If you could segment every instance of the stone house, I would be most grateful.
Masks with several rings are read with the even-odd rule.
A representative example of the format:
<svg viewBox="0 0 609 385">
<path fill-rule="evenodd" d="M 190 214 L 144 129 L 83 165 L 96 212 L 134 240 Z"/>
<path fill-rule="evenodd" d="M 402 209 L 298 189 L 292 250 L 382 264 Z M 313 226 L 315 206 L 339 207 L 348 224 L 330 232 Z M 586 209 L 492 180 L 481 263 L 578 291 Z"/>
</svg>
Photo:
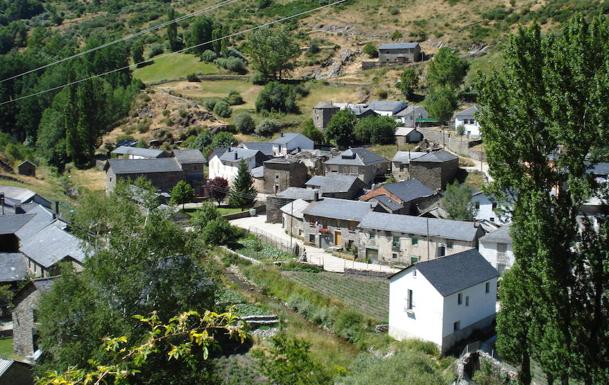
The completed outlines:
<svg viewBox="0 0 609 385">
<path fill-rule="evenodd" d="M 282 217 L 282 227 L 287 234 L 303 239 L 304 233 L 304 219 L 303 212 L 308 206 L 310 203 L 301 199 L 297 199 L 281 207 Z"/>
<path fill-rule="evenodd" d="M 13 301 L 14 305 L 14 309 L 12 314 L 13 328 L 13 349 L 14 353 L 20 356 L 25 357 L 31 360 L 35 360 L 40 354 L 38 343 L 38 336 L 36 328 L 37 324 L 36 308 L 37 308 L 41 294 L 47 292 L 52 286 L 55 278 L 42 278 L 31 281 L 20 290 L 16 294 Z"/>
<path fill-rule="evenodd" d="M 362 192 L 365 186 L 364 182 L 357 177 L 352 175 L 339 175 L 315 176 L 306 182 L 306 188 L 315 189 L 319 190 L 322 197 L 336 198 L 339 199 L 356 199 Z"/>
<path fill-rule="evenodd" d="M 374 111 L 377 115 L 382 116 L 387 116 L 391 117 L 395 116 L 400 112 L 407 108 L 407 103 L 403 101 L 376 100 L 369 103 L 368 108 Z"/>
<path fill-rule="evenodd" d="M 379 55 L 379 62 L 382 64 L 399 64 L 417 62 L 422 59 L 421 46 L 416 42 L 404 42 L 400 43 L 389 43 L 380 45 L 378 49 Z"/>
<path fill-rule="evenodd" d="M 400 122 L 404 127 L 410 128 L 414 128 L 418 126 L 418 121 L 429 118 L 429 115 L 427 111 L 424 107 L 415 105 L 411 105 L 406 108 L 395 115 L 395 116 Z"/>
<path fill-rule="evenodd" d="M 180 165 L 184 174 L 184 178 L 195 190 L 199 190 L 203 186 L 204 180 L 204 168 L 207 161 L 201 152 L 196 149 L 182 149 L 173 151 L 175 158 Z"/>
<path fill-rule="evenodd" d="M 324 198 L 320 200 L 311 202 L 303 212 L 304 242 L 308 244 L 325 249 L 332 247 L 341 248 L 345 250 L 349 250 L 356 246 L 358 238 L 356 228 L 360 221 L 370 212 L 377 210 L 383 210 L 373 203 L 357 201 L 329 198 Z"/>
<path fill-rule="evenodd" d="M 473 106 L 459 112 L 454 115 L 454 126 L 457 131 L 459 126 L 463 126 L 464 130 L 464 135 L 471 137 L 479 137 L 481 134 L 480 129 L 480 125 L 476 117 L 478 110 L 478 105 Z"/>
<path fill-rule="evenodd" d="M 314 126 L 318 129 L 323 131 L 327 127 L 332 117 L 341 109 L 335 105 L 331 102 L 319 102 L 313 109 L 313 120 Z"/>
<path fill-rule="evenodd" d="M 12 209 L 13 213 L 18 213 L 14 211 L 18 207 L 22 207 L 28 204 L 33 204 L 40 205 L 47 208 L 52 208 L 52 202 L 33 191 L 23 188 L 10 186 L 0 185 L 0 215 L 2 212 L 2 208 L 7 208 Z"/>
<path fill-rule="evenodd" d="M 262 166 L 264 161 L 268 159 L 261 151 L 235 147 L 228 148 L 215 149 L 209 161 L 209 178 L 221 177 L 226 179 L 231 186 L 238 172 L 239 165 L 242 160 L 245 162 L 249 172 L 254 168 Z"/>
<path fill-rule="evenodd" d="M 420 261 L 429 260 L 453 254 L 473 248 L 477 248 L 479 238 L 485 233 L 475 222 L 469 222 L 382 213 L 374 212 L 364 216 L 358 226 L 359 237 L 358 242 L 359 258 L 381 263 L 397 263 L 407 265 Z"/>
<path fill-rule="evenodd" d="M 501 274 L 506 270 L 512 267 L 515 259 L 512 247 L 512 239 L 510 233 L 510 225 L 506 225 L 492 232 L 491 232 L 480 238 L 478 250 L 483 257 Z"/>
<path fill-rule="evenodd" d="M 26 160 L 22 162 L 17 166 L 17 170 L 19 175 L 35 177 L 36 175 L 36 170 L 37 166 L 32 162 L 28 160 Z"/>
<path fill-rule="evenodd" d="M 290 187 L 303 187 L 308 177 L 306 166 L 300 162 L 292 159 L 277 158 L 265 161 L 263 165 L 263 188 L 261 192 L 271 194 L 276 194 L 281 191 L 283 191 Z"/>
<path fill-rule="evenodd" d="M 419 180 L 432 189 L 439 189 L 444 190 L 447 184 L 451 183 L 455 178 L 459 169 L 459 161 L 458 157 L 444 150 L 438 150 L 411 160 L 409 166 L 410 177 Z"/>
<path fill-rule="evenodd" d="M 395 132 L 396 145 L 403 145 L 411 143 L 418 143 L 422 141 L 424 137 L 422 133 L 415 128 L 402 127 L 398 127 Z"/>
<path fill-rule="evenodd" d="M 444 355 L 458 343 L 471 337 L 476 330 L 486 330 L 491 328 L 496 316 L 497 283 L 498 273 L 474 248 L 466 251 L 434 260 L 414 264 L 390 277 L 389 320 L 389 335 L 398 340 L 414 338 L 435 343 Z"/>
<path fill-rule="evenodd" d="M 111 155 L 114 157 L 126 159 L 152 159 L 169 157 L 169 154 L 163 150 L 157 149 L 147 148 L 143 148 L 128 146 L 120 146 L 111 152 Z"/>
<path fill-rule="evenodd" d="M 412 160 L 427 154 L 427 152 L 397 151 L 391 161 L 392 174 L 397 181 L 407 180 L 411 178 L 410 173 L 410 163 Z"/>
<path fill-rule="evenodd" d="M 418 215 L 421 208 L 429 207 L 440 199 L 440 195 L 435 192 L 416 179 L 410 179 L 410 180 L 394 183 L 385 184 L 368 192 L 360 198 L 360 200 L 377 202 L 380 205 L 388 212 L 396 214 L 413 215 Z"/>
<path fill-rule="evenodd" d="M 238 147 L 250 150 L 259 151 L 268 159 L 272 158 L 274 156 L 273 143 L 271 142 L 242 142 Z"/>
<path fill-rule="evenodd" d="M 291 187 L 275 195 L 267 197 L 266 204 L 266 223 L 282 223 L 282 213 L 281 208 L 289 203 L 299 199 L 308 202 L 319 200 L 320 194 L 318 190 L 295 187 Z"/>
<path fill-rule="evenodd" d="M 314 150 L 314 142 L 310 139 L 302 134 L 296 133 L 281 133 L 279 137 L 271 141 L 273 150 L 273 156 L 278 157 L 282 157 L 294 152 L 299 152 L 303 150 Z"/>
<path fill-rule="evenodd" d="M 119 181 L 134 181 L 141 177 L 148 180 L 155 188 L 161 191 L 168 192 L 180 181 L 184 179 L 184 173 L 178 161 L 174 158 L 156 158 L 152 159 L 112 159 L 108 160 L 104 168 L 106 172 L 106 190 L 109 192 L 113 191 Z"/>
<path fill-rule="evenodd" d="M 336 174 L 351 175 L 356 176 L 362 180 L 366 185 L 370 185 L 377 177 L 381 177 L 385 175 L 389 169 L 390 165 L 386 159 L 378 155 L 363 148 L 351 148 L 332 158 L 324 163 L 324 167 L 325 175 L 330 176 Z"/>
</svg>

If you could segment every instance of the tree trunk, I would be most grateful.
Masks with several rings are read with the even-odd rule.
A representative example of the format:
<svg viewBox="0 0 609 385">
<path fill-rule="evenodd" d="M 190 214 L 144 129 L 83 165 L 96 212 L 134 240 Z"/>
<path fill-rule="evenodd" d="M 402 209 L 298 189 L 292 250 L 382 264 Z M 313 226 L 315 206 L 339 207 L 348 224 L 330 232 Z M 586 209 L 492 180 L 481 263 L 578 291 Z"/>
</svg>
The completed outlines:
<svg viewBox="0 0 609 385">
<path fill-rule="evenodd" d="M 530 385 L 531 383 L 531 378 L 530 357 L 528 351 L 524 351 L 522 355 L 521 366 L 520 364 L 521 367 L 519 375 L 519 381 L 521 385 Z"/>
</svg>

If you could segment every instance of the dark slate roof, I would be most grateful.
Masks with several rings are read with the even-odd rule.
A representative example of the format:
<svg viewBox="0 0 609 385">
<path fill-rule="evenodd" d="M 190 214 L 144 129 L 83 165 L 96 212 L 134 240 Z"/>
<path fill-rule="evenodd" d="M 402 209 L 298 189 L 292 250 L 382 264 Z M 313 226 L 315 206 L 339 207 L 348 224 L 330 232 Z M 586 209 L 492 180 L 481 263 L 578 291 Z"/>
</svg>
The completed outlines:
<svg viewBox="0 0 609 385">
<path fill-rule="evenodd" d="M 405 215 L 390 214 L 375 212 L 369 212 L 362 220 L 359 227 L 363 229 L 379 230 L 407 234 L 413 234 L 421 236 L 427 236 L 427 229 L 429 229 L 429 236 L 447 239 L 466 241 L 470 242 L 475 240 L 478 232 L 475 222 L 456 221 L 452 220 L 420 217 Z"/>
<path fill-rule="evenodd" d="M 423 156 L 411 160 L 411 162 L 437 162 L 439 163 L 453 160 L 458 158 L 457 156 L 450 153 L 444 150 L 440 150 L 438 151 L 434 151 L 427 154 Z"/>
<path fill-rule="evenodd" d="M 174 150 L 174 155 L 180 164 L 202 164 L 206 162 L 206 160 L 202 153 L 196 149 L 186 149 L 184 150 Z"/>
<path fill-rule="evenodd" d="M 33 236 L 45 227 L 51 223 L 55 219 L 53 213 L 49 210 L 40 205 L 36 205 L 36 206 L 29 210 L 28 209 L 28 214 L 33 215 L 33 218 L 29 221 L 15 233 L 22 242 L 28 239 Z"/>
<path fill-rule="evenodd" d="M 324 101 L 320 101 L 315 105 L 314 109 L 330 109 L 328 108 L 338 109 L 338 106 L 336 106 L 331 102 Z"/>
<path fill-rule="evenodd" d="M 183 170 L 175 158 L 155 158 L 153 159 L 112 159 L 108 160 L 110 166 L 116 175 L 127 174 L 138 174 L 172 172 L 179 172 Z"/>
<path fill-rule="evenodd" d="M 479 106 L 475 105 L 471 107 L 470 107 L 455 114 L 455 117 L 464 117 L 462 118 L 474 117 L 474 116 L 478 111 L 478 107 Z"/>
<path fill-rule="evenodd" d="M 53 266 L 68 256 L 82 264 L 85 258 L 85 253 L 82 246 L 82 241 L 55 225 L 51 224 L 43 229 L 31 238 L 22 243 L 20 251 L 40 265 L 46 268 Z"/>
<path fill-rule="evenodd" d="M 327 198 L 323 198 L 322 200 L 312 202 L 303 212 L 303 214 L 312 216 L 344 220 L 355 221 L 359 222 L 370 212 L 374 209 L 375 204 L 370 202 L 357 201 L 341 199 Z"/>
<path fill-rule="evenodd" d="M 427 154 L 427 152 L 421 152 L 401 151 L 397 151 L 392 160 L 394 162 L 404 163 L 405 164 L 409 164 L 411 160 L 418 158 Z"/>
<path fill-rule="evenodd" d="M 510 225 L 505 225 L 500 228 L 496 230 L 491 232 L 484 236 L 479 239 L 480 243 L 507 243 L 512 244 L 512 239 L 510 233 Z"/>
<path fill-rule="evenodd" d="M 35 217 L 31 214 L 16 214 L 14 215 L 4 215 L 0 216 L 0 235 L 5 235 L 14 234 L 31 220 Z"/>
<path fill-rule="evenodd" d="M 443 297 L 446 297 L 481 283 L 498 277 L 498 273 L 475 248 L 466 251 L 428 261 L 420 262 L 402 271 L 415 268 L 418 273 L 422 274 Z M 391 279 L 401 273 L 397 273 L 389 279 Z"/>
<path fill-rule="evenodd" d="M 395 115 L 398 117 L 403 117 L 411 115 L 414 115 L 416 119 L 420 116 L 425 118 L 428 114 L 427 110 L 424 107 L 416 105 L 410 105 Z"/>
<path fill-rule="evenodd" d="M 601 163 L 596 163 L 591 165 L 590 171 L 593 175 L 600 176 L 608 176 L 609 174 L 609 163 L 605 162 L 599 162 Z"/>
<path fill-rule="evenodd" d="M 383 44 L 379 46 L 379 49 L 409 49 L 416 48 L 420 44 L 416 42 L 402 42 L 400 43 L 389 43 Z"/>
<path fill-rule="evenodd" d="M 258 166 L 260 167 L 256 167 L 250 170 L 250 173 L 253 178 L 263 178 L 264 176 L 264 166 Z"/>
<path fill-rule="evenodd" d="M 6 253 L 0 252 L 0 282 L 11 282 L 20 281 L 26 279 L 28 275 L 28 269 L 26 260 L 25 256 L 21 253 Z"/>
<path fill-rule="evenodd" d="M 212 150 L 210 157 L 210 159 L 214 158 L 216 156 L 219 158 L 226 152 L 228 148 L 224 147 L 217 147 Z"/>
<path fill-rule="evenodd" d="M 362 148 L 352 148 L 342 152 L 341 154 L 332 158 L 325 162 L 326 164 L 335 165 L 352 165 L 361 166 L 377 164 L 388 161 L 386 159 L 366 149 Z"/>
<path fill-rule="evenodd" d="M 423 183 L 416 179 L 411 179 L 406 181 L 395 183 L 387 184 L 383 186 L 386 190 L 398 197 L 404 202 L 409 202 L 416 199 L 430 196 L 434 194 L 433 190 L 423 184 Z"/>
<path fill-rule="evenodd" d="M 326 176 L 315 176 L 306 182 L 306 186 L 315 187 L 319 188 L 322 193 L 338 193 L 347 192 L 351 189 L 358 179 L 358 177 L 349 175 L 344 175 L 336 174 L 338 175 Z"/>
<path fill-rule="evenodd" d="M 301 137 L 312 143 L 311 139 L 299 133 L 283 133 L 282 135 L 272 141 L 273 144 L 287 144 L 297 138 Z"/>
<path fill-rule="evenodd" d="M 255 150 L 259 151 L 265 155 L 268 156 L 273 156 L 274 152 L 273 151 L 273 145 L 275 145 L 271 142 L 245 142 L 240 145 L 244 148 L 251 150 Z"/>
<path fill-rule="evenodd" d="M 315 199 L 316 190 L 296 187 L 290 187 L 276 195 L 278 197 L 288 199 L 301 199 L 307 201 L 311 201 Z"/>
<path fill-rule="evenodd" d="M 376 201 L 393 212 L 393 211 L 397 211 L 401 209 L 402 205 L 394 201 L 388 197 L 383 195 L 379 195 L 369 200 L 372 201 Z"/>
<path fill-rule="evenodd" d="M 373 101 L 369 103 L 368 107 L 373 110 L 378 111 L 387 111 L 395 114 L 403 110 L 407 107 L 407 103 L 400 101 L 392 101 L 380 100 L 378 101 Z"/>
<path fill-rule="evenodd" d="M 140 156 L 146 158 L 158 158 L 164 156 L 164 151 L 159 149 L 152 149 L 135 147 L 125 146 L 121 146 L 112 151 L 112 154 L 121 155 L 127 155 Z"/>
<path fill-rule="evenodd" d="M 255 157 L 260 151 L 258 150 L 241 148 L 237 147 L 232 147 L 226 151 L 220 156 L 220 160 L 224 163 L 225 162 L 232 163 L 239 162 L 242 160 L 246 160 Z"/>
<path fill-rule="evenodd" d="M 7 186 L 0 186 L 0 193 L 4 193 L 5 197 L 17 201 L 22 204 L 26 203 L 33 199 L 37 194 L 33 191 L 19 187 Z"/>
</svg>

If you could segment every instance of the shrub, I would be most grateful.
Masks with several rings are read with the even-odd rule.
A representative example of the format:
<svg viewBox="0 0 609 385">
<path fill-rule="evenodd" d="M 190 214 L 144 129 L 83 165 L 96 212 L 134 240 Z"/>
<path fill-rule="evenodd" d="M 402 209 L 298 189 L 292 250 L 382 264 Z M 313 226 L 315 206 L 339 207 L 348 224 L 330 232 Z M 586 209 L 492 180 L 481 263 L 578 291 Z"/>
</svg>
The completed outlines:
<svg viewBox="0 0 609 385">
<path fill-rule="evenodd" d="M 207 110 L 211 112 L 212 111 L 214 110 L 216 103 L 220 100 L 213 98 L 215 99 L 211 99 L 205 100 L 204 104 Z"/>
<path fill-rule="evenodd" d="M 255 132 L 257 135 L 262 136 L 270 136 L 274 134 L 276 132 L 280 130 L 280 125 L 277 121 L 269 119 L 265 119 L 256 127 Z"/>
<path fill-rule="evenodd" d="M 233 90 L 231 91 L 230 91 L 226 99 L 227 103 L 231 105 L 239 105 L 244 104 L 244 101 L 242 97 L 239 92 Z"/>
<path fill-rule="evenodd" d="M 195 229 L 195 230 L 200 232 L 212 221 L 221 217 L 215 205 L 210 202 L 205 202 L 201 207 L 201 208 L 194 212 L 190 220 L 190 222 Z"/>
<path fill-rule="evenodd" d="M 395 41 L 399 40 L 403 38 L 403 34 L 399 31 L 394 31 L 391 36 L 391 40 L 394 41 Z"/>
<path fill-rule="evenodd" d="M 200 82 L 200 80 L 196 74 L 190 74 L 188 75 L 187 76 L 187 81 L 190 82 Z"/>
<path fill-rule="evenodd" d="M 312 40 L 307 50 L 309 54 L 315 54 L 320 52 L 320 49 L 319 44 L 316 40 Z"/>
<path fill-rule="evenodd" d="M 378 96 L 379 98 L 385 100 L 383 99 L 387 99 L 388 95 L 388 92 L 385 90 L 379 90 L 378 92 Z"/>
<path fill-rule="evenodd" d="M 465 131 L 465 129 L 464 125 L 461 124 L 456 127 L 456 131 L 457 135 L 461 136 L 464 135 Z"/>
<path fill-rule="evenodd" d="M 354 129 L 355 138 L 362 144 L 390 144 L 395 142 L 395 133 L 396 123 L 391 117 L 375 116 L 370 116 L 358 121 Z"/>
<path fill-rule="evenodd" d="M 209 245 L 226 245 L 232 243 L 236 238 L 236 233 L 233 228 L 224 218 L 218 218 L 211 221 L 206 225 L 201 234 L 201 240 L 205 243 Z"/>
<path fill-rule="evenodd" d="M 378 52 L 377 48 L 374 44 L 370 43 L 367 43 L 363 48 L 363 53 L 367 55 L 367 56 L 371 58 L 375 58 L 378 57 Z"/>
<path fill-rule="evenodd" d="M 245 112 L 240 114 L 235 117 L 234 121 L 236 128 L 240 133 L 247 134 L 251 134 L 256 129 L 254 120 L 249 113 Z"/>
<path fill-rule="evenodd" d="M 398 7 L 394 6 L 389 9 L 389 13 L 390 15 L 394 15 L 394 16 L 400 13 L 400 11 Z"/>
<path fill-rule="evenodd" d="M 344 310 L 339 312 L 334 323 L 333 329 L 336 334 L 354 343 L 361 340 L 366 329 L 365 321 L 361 314 L 351 310 Z"/>
<path fill-rule="evenodd" d="M 251 82 L 256 85 L 262 85 L 266 84 L 268 80 L 266 76 L 263 74 L 259 72 L 257 72 L 253 74 L 251 78 Z"/>
<path fill-rule="evenodd" d="M 229 105 L 229 104 L 224 101 L 218 101 L 214 106 L 213 110 L 214 114 L 218 115 L 219 117 L 226 118 L 230 117 L 232 114 L 232 110 Z"/>
<path fill-rule="evenodd" d="M 305 92 L 304 89 L 297 90 L 295 87 L 277 82 L 274 81 L 267 84 L 259 94 L 256 101 L 256 112 L 275 112 L 294 113 L 298 112 L 298 107 L 296 103 L 297 92 Z"/>
<path fill-rule="evenodd" d="M 200 57 L 202 61 L 209 63 L 213 62 L 217 57 L 216 53 L 212 50 L 205 50 L 201 55 Z"/>
<path fill-rule="evenodd" d="M 215 63 L 222 68 L 235 73 L 242 74 L 246 73 L 247 71 L 245 63 L 242 58 L 234 57 L 230 57 L 226 58 L 219 58 L 215 60 Z"/>
<path fill-rule="evenodd" d="M 163 46 L 159 44 L 155 44 L 151 46 L 150 49 L 148 57 L 151 58 L 152 58 L 161 54 L 164 52 Z"/>
<path fill-rule="evenodd" d="M 324 136 L 322 132 L 315 127 L 312 119 L 307 119 L 309 120 L 305 121 L 303 129 L 302 134 L 308 137 L 308 138 L 312 140 L 316 143 L 320 144 L 324 142 Z"/>
</svg>

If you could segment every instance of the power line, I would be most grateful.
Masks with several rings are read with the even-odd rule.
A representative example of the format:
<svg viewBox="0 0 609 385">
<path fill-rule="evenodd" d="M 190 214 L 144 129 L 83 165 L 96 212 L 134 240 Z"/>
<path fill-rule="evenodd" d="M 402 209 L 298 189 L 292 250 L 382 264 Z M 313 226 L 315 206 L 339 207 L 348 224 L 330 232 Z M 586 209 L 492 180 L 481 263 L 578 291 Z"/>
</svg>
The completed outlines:
<svg viewBox="0 0 609 385">
<path fill-rule="evenodd" d="M 196 48 L 222 40 L 237 36 L 291 19 L 307 14 L 345 2 L 346 0 L 339 0 L 332 3 L 321 6 L 273 21 L 262 24 L 218 38 L 202 43 L 187 47 L 177 51 L 157 56 L 156 59 L 177 54 Z M 119 68 L 78 80 L 45 90 L 6 101 L 0 103 L 0 106 L 37 96 L 50 92 L 97 78 L 109 75 L 118 72 L 136 67 L 142 64 L 153 62 L 154 58 L 150 58 L 141 62 Z"/>
<path fill-rule="evenodd" d="M 153 31 L 158 30 L 167 26 L 199 15 L 205 12 L 214 10 L 239 0 L 226 0 L 217 4 L 179 17 L 151 27 L 145 29 L 124 37 L 101 45 L 45 65 L 36 68 L 4 79 L 0 81 L 2 83 L 39 71 L 70 60 L 74 59 L 121 42 L 124 42 Z"/>
</svg>

